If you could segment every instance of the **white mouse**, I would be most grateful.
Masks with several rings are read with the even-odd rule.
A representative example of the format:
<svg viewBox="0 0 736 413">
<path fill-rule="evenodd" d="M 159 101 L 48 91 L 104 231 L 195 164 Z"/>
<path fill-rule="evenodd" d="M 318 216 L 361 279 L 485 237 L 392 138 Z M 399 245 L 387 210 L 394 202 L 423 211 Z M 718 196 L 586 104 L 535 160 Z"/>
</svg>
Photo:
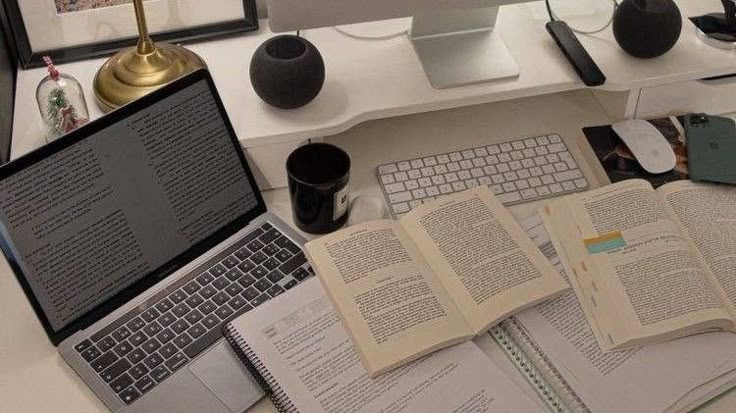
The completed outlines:
<svg viewBox="0 0 736 413">
<path fill-rule="evenodd" d="M 671 145 L 658 129 L 645 120 L 634 119 L 615 122 L 611 127 L 627 146 L 641 166 L 648 172 L 654 174 L 658 174 L 667 172 L 675 168 L 676 164 L 676 156 Z"/>
</svg>

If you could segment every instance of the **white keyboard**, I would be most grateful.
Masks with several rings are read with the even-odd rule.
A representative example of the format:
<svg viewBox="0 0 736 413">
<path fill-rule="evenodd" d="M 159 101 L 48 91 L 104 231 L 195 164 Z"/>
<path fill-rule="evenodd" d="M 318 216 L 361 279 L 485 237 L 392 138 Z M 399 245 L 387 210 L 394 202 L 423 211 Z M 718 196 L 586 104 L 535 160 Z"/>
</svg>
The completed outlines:
<svg viewBox="0 0 736 413">
<path fill-rule="evenodd" d="M 390 209 L 395 217 L 403 215 L 416 206 L 440 196 L 457 192 L 480 185 L 487 185 L 492 189 L 500 201 L 506 205 L 522 203 L 584 190 L 588 188 L 588 183 L 561 137 L 557 133 L 544 136 L 526 138 L 495 144 L 380 165 L 377 169 L 378 178 Z"/>
</svg>

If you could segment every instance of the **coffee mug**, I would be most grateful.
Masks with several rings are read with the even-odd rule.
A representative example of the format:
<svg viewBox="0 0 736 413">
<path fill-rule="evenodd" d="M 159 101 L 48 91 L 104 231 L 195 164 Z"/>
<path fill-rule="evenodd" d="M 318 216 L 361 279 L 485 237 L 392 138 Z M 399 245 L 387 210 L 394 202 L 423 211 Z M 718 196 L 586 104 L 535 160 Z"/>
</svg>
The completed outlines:
<svg viewBox="0 0 736 413">
<path fill-rule="evenodd" d="M 294 150 L 289 156 L 286 163 L 289 190 L 294 222 L 302 230 L 308 233 L 319 234 L 329 233 L 343 226 L 349 217 L 349 183 L 350 159 L 346 152 L 334 145 L 323 143 L 310 143 Z"/>
</svg>

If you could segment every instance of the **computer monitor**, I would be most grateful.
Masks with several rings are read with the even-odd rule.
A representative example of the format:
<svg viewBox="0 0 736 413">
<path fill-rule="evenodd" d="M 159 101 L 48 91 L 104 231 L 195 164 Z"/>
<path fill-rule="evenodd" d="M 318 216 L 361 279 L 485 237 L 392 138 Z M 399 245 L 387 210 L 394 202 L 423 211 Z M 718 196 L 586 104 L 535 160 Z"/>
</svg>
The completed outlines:
<svg viewBox="0 0 736 413">
<path fill-rule="evenodd" d="M 499 5 L 525 2 L 530 0 L 268 0 L 269 23 L 272 31 L 277 32 L 349 24 L 413 16 L 408 36 L 433 87 L 440 89 L 495 80 L 519 77 L 518 66 L 495 28 Z"/>
</svg>

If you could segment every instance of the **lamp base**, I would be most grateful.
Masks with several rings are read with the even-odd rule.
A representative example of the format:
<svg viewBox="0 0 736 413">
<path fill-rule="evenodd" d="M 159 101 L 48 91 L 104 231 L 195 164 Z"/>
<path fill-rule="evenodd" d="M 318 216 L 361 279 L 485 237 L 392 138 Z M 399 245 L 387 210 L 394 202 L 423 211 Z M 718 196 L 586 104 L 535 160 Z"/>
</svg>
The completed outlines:
<svg viewBox="0 0 736 413">
<path fill-rule="evenodd" d="M 206 67 L 205 62 L 193 52 L 183 47 L 164 43 L 157 43 L 149 53 L 142 53 L 135 47 L 124 49 L 113 56 L 99 69 L 94 78 L 93 87 L 97 105 L 106 113 L 118 108 L 184 75 L 200 68 Z"/>
</svg>

